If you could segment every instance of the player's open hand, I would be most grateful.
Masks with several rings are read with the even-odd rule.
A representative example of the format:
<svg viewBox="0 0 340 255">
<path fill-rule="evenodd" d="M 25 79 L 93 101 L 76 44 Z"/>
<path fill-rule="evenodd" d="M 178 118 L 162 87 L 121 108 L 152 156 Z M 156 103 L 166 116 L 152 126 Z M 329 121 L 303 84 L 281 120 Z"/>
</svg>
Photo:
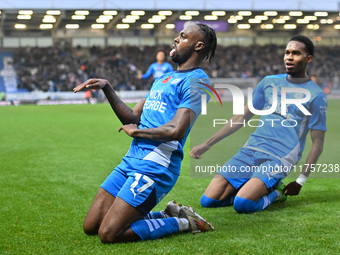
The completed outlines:
<svg viewBox="0 0 340 255">
<path fill-rule="evenodd" d="M 90 89 L 97 90 L 101 89 L 107 85 L 111 85 L 110 84 L 107 80 L 103 79 L 92 78 L 74 88 L 73 91 L 76 93 L 82 90 L 86 89 Z"/>
<path fill-rule="evenodd" d="M 119 128 L 118 132 L 122 131 L 122 130 L 128 135 L 132 137 L 134 136 L 134 133 L 137 129 L 138 131 L 138 126 L 135 124 L 127 124 L 129 125 L 125 125 Z"/>
<path fill-rule="evenodd" d="M 283 194 L 293 196 L 298 195 L 302 187 L 302 186 L 295 181 L 294 181 L 290 183 L 283 189 Z"/>
<path fill-rule="evenodd" d="M 201 156 L 207 151 L 208 151 L 210 147 L 204 144 L 200 144 L 200 145 L 194 147 L 190 152 L 190 156 L 193 158 L 197 159 L 201 159 Z"/>
</svg>

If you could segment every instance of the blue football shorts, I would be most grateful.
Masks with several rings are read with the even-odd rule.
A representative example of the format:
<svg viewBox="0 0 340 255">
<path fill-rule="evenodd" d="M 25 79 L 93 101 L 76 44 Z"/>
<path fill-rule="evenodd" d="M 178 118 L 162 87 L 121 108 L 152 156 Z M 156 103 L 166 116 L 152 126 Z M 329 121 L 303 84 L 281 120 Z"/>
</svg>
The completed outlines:
<svg viewBox="0 0 340 255">
<path fill-rule="evenodd" d="M 167 168 L 152 161 L 128 157 L 123 157 L 121 162 L 106 179 L 101 186 L 105 190 L 115 197 L 119 197 L 132 206 L 136 208 L 145 215 L 149 213 L 168 193 L 174 186 L 178 178 L 178 174 L 175 173 Z"/>
<path fill-rule="evenodd" d="M 277 158 L 271 155 L 258 151 L 243 147 L 228 161 L 224 165 L 218 172 L 217 174 L 222 175 L 237 191 L 251 178 L 258 178 L 264 182 L 267 188 L 269 193 L 276 189 L 280 183 L 282 179 L 286 177 L 285 169 L 286 169 L 281 161 Z"/>
</svg>

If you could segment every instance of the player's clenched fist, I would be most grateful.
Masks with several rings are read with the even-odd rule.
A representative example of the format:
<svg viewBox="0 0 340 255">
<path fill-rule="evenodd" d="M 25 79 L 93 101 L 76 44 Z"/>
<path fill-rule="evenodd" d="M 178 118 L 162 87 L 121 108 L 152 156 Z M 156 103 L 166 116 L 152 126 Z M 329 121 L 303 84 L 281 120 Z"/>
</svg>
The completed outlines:
<svg viewBox="0 0 340 255">
<path fill-rule="evenodd" d="M 203 154 L 208 150 L 209 150 L 210 147 L 206 145 L 202 144 L 199 145 L 194 147 L 190 152 L 190 156 L 193 158 L 200 159 L 202 155 Z"/>
</svg>

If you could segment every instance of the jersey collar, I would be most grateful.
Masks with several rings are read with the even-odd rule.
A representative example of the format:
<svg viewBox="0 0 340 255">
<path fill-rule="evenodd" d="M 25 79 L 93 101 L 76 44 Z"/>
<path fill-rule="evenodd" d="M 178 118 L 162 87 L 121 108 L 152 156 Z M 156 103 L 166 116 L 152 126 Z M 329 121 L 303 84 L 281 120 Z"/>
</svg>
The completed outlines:
<svg viewBox="0 0 340 255">
<path fill-rule="evenodd" d="M 177 70 L 174 72 L 179 73 L 183 73 L 190 72 L 197 69 L 203 69 L 200 67 L 195 67 L 190 69 L 184 70 Z"/>
</svg>

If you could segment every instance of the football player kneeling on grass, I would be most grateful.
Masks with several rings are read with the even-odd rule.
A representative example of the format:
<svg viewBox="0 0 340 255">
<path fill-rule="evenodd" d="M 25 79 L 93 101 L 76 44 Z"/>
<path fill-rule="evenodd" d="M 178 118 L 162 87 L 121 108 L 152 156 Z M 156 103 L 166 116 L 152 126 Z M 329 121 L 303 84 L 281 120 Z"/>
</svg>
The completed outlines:
<svg viewBox="0 0 340 255">
<path fill-rule="evenodd" d="M 221 171 L 216 174 L 201 198 L 201 205 L 205 207 L 218 207 L 232 205 L 237 212 L 248 213 L 265 210 L 274 201 L 285 201 L 287 195 L 298 195 L 307 178 L 322 152 L 326 127 L 326 113 L 327 101 L 324 93 L 317 84 L 312 81 L 306 74 L 307 65 L 313 60 L 314 46 L 310 39 L 300 34 L 291 38 L 286 47 L 284 58 L 286 73 L 266 77 L 255 87 L 252 97 L 252 104 L 248 103 L 245 109 L 244 115 L 236 115 L 221 129 L 203 143 L 193 148 L 190 153 L 191 157 L 198 159 L 215 144 L 238 130 L 253 117 L 256 111 L 267 111 L 268 113 L 261 116 L 261 123 L 251 135 L 246 143 L 224 166 Z M 308 131 L 310 131 L 312 146 L 299 178 L 285 186 L 281 182 L 301 158 L 303 152 Z M 290 100 L 287 109 L 281 109 L 281 103 L 285 100 Z M 298 100 L 305 102 L 293 104 Z"/>
<path fill-rule="evenodd" d="M 98 235 L 103 243 L 112 243 L 156 239 L 181 231 L 205 231 L 213 229 L 211 225 L 201 217 L 190 207 L 179 207 L 176 203 L 170 202 L 164 212 L 150 212 L 156 205 L 174 186 L 179 176 L 184 144 L 193 123 L 200 113 L 201 107 L 201 96 L 202 90 L 196 89 L 193 85 L 197 79 L 202 83 L 209 83 L 208 75 L 199 67 L 204 59 L 212 60 L 216 47 L 216 36 L 214 30 L 204 24 L 188 23 L 174 40 L 173 48 L 170 53 L 170 57 L 178 66 L 177 70 L 163 75 L 154 82 L 149 94 L 132 109 L 119 99 L 109 82 L 103 79 L 91 79 L 73 89 L 76 92 L 87 89 L 102 89 L 106 96 L 113 110 L 123 125 L 120 129 L 133 139 L 128 152 L 121 162 L 102 184 L 88 212 L 83 224 L 84 232 L 89 235 Z"/>
</svg>

